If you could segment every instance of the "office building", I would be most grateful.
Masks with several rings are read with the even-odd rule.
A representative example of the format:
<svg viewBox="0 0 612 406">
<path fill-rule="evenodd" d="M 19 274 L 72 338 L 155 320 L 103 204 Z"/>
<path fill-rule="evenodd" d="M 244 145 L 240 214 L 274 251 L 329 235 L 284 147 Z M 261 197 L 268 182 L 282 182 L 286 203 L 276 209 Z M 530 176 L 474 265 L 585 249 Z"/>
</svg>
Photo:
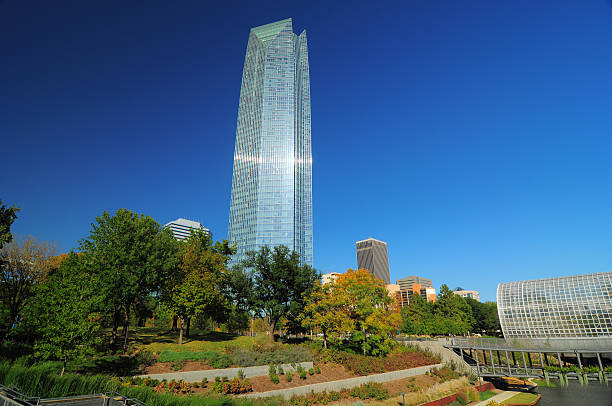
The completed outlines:
<svg viewBox="0 0 612 406">
<path fill-rule="evenodd" d="M 406 277 L 395 281 L 400 287 L 400 289 L 407 290 L 412 290 L 412 285 L 418 284 L 426 288 L 433 288 L 432 279 L 423 278 L 418 276 L 408 276 Z"/>
<path fill-rule="evenodd" d="M 467 290 L 458 288 L 453 291 L 453 292 L 458 295 L 465 298 L 471 298 L 475 300 L 480 301 L 479 292 L 475 290 Z"/>
<path fill-rule="evenodd" d="M 210 230 L 202 226 L 202 224 L 196 221 L 188 220 L 183 218 L 179 218 L 164 225 L 164 228 L 169 228 L 172 232 L 175 238 L 179 240 L 184 240 L 188 238 L 191 234 L 192 230 L 202 230 L 207 233 L 212 237 Z"/>
<path fill-rule="evenodd" d="M 368 239 L 356 242 L 358 269 L 368 269 L 374 276 L 383 281 L 385 285 L 390 283 L 390 273 L 389 269 L 387 245 L 386 243 L 369 237 Z"/>
<path fill-rule="evenodd" d="M 291 18 L 250 29 L 244 65 L 238 112 L 231 196 L 228 236 L 230 243 L 237 243 L 237 251 L 230 262 L 236 263 L 245 258 L 248 251 L 256 251 L 264 245 L 272 247 L 282 244 L 297 252 L 303 264 L 313 265 L 313 247 L 311 117 L 310 86 L 307 39 L 305 30 L 299 36 L 293 33 Z"/>
<path fill-rule="evenodd" d="M 336 280 L 340 274 L 341 273 L 333 272 L 329 272 L 331 273 L 322 274 L 321 276 L 321 280 L 323 285 L 329 283 L 330 283 Z"/>
<path fill-rule="evenodd" d="M 497 302 L 499 318 L 504 336 L 507 340 L 527 341 L 529 343 L 540 344 L 552 348 L 612 348 L 612 272 L 503 283 L 499 284 L 497 290 Z"/>
</svg>

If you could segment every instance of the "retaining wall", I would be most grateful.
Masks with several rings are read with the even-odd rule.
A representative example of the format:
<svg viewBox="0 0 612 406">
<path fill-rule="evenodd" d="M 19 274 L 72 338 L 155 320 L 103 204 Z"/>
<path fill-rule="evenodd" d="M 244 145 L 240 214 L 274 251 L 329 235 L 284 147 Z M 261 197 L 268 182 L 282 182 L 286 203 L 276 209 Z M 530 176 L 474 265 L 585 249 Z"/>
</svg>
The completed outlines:
<svg viewBox="0 0 612 406">
<path fill-rule="evenodd" d="M 165 379 L 169 381 L 173 379 L 177 381 L 182 379 L 186 382 L 199 382 L 206 378 L 210 381 L 212 381 L 217 377 L 223 377 L 232 378 L 237 376 L 240 369 L 244 372 L 245 377 L 267 376 L 269 372 L 269 368 L 268 364 L 263 366 L 259 366 L 232 368 L 195 371 L 140 375 L 140 377 L 149 377 L 155 379 L 161 380 Z M 297 363 L 294 365 L 300 365 L 307 370 L 313 367 L 313 361 Z M 281 366 L 285 372 L 290 371 L 295 372 L 295 368 L 293 368 L 292 364 L 282 364 Z"/>
<path fill-rule="evenodd" d="M 317 393 L 325 391 L 339 391 L 343 389 L 348 389 L 360 386 L 362 384 L 370 382 L 386 382 L 424 374 L 433 368 L 440 368 L 445 364 L 437 364 L 433 365 L 419 367 L 360 377 L 351 378 L 296 387 L 256 393 L 251 393 L 241 396 L 251 398 L 281 396 L 286 399 L 296 396 L 301 396 L 309 394 L 313 392 Z"/>
</svg>

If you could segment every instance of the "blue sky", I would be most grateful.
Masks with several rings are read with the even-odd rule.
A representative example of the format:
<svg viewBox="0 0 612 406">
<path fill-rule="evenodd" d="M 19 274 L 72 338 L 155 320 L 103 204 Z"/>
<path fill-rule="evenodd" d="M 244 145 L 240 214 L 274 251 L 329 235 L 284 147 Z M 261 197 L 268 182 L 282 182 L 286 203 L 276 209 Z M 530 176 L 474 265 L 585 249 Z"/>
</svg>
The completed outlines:
<svg viewBox="0 0 612 406">
<path fill-rule="evenodd" d="M 309 40 L 312 104 L 315 265 L 320 271 L 341 271 L 356 266 L 355 241 L 371 236 L 388 242 L 392 280 L 412 274 L 432 278 L 437 289 L 442 284 L 480 290 L 483 299 L 494 299 L 498 282 L 612 270 L 612 1 L 505 1 L 299 2 L 107 1 L 101 2 L 0 0 L 0 75 L 1 199 L 22 209 L 12 231 L 58 242 L 64 251 L 75 247 L 97 215 L 123 207 L 151 216 L 161 223 L 180 217 L 202 221 L 219 240 L 227 235 L 235 129 L 243 61 L 250 27 L 292 16 L 296 33 L 306 28 Z"/>
</svg>

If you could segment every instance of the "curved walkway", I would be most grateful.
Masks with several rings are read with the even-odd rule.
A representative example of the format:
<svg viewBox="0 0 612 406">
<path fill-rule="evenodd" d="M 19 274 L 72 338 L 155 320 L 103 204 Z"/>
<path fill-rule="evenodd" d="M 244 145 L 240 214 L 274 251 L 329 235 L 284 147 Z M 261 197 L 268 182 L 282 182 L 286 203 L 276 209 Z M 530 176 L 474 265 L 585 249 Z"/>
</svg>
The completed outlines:
<svg viewBox="0 0 612 406">
<path fill-rule="evenodd" d="M 263 392 L 251 393 L 241 396 L 251 398 L 281 396 L 285 399 L 289 399 L 293 396 L 302 396 L 313 392 L 317 393 L 325 391 L 339 391 L 343 389 L 348 389 L 360 386 L 361 384 L 371 382 L 386 382 L 423 374 L 434 368 L 440 368 L 445 364 L 436 364 L 419 367 L 372 375 L 319 383 Z"/>
<path fill-rule="evenodd" d="M 237 376 L 240 369 L 241 369 L 246 377 L 266 376 L 269 372 L 269 368 L 268 364 L 263 366 L 241 367 L 236 368 L 214 369 L 197 371 L 181 372 L 166 373 L 143 375 L 139 375 L 140 378 L 148 377 L 159 380 L 177 380 L 175 381 L 183 380 L 190 383 L 199 382 L 206 378 L 210 381 L 212 381 L 217 377 L 226 377 L 230 379 Z M 313 367 L 313 361 L 297 363 L 295 365 L 300 365 L 307 370 Z M 281 367 L 286 371 L 291 371 L 295 372 L 295 368 L 293 368 L 292 364 L 282 364 Z"/>
</svg>

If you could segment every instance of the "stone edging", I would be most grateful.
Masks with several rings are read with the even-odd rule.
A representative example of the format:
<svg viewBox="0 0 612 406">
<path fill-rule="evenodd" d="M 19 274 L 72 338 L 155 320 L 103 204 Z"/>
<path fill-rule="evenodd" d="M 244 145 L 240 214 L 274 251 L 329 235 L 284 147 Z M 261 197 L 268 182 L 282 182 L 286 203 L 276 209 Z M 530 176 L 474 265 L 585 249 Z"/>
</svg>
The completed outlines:
<svg viewBox="0 0 612 406">
<path fill-rule="evenodd" d="M 263 366 L 241 367 L 235 368 L 217 369 L 196 371 L 180 372 L 174 372 L 155 374 L 143 375 L 139 375 L 140 378 L 149 377 L 153 379 L 164 380 L 183 380 L 186 382 L 199 382 L 206 378 L 210 381 L 212 381 L 217 377 L 226 377 L 230 379 L 237 376 L 240 369 L 244 372 L 245 377 L 267 376 L 269 372 L 269 368 L 268 364 Z M 300 365 L 307 370 L 313 367 L 313 361 L 296 363 L 295 366 Z M 295 368 L 293 368 L 292 364 L 282 364 L 281 366 L 285 372 L 290 371 L 295 372 Z"/>
<path fill-rule="evenodd" d="M 295 387 L 256 393 L 250 393 L 240 396 L 251 398 L 280 396 L 287 400 L 293 396 L 301 396 L 309 394 L 313 392 L 317 393 L 325 391 L 337 391 L 357 387 L 364 383 L 373 382 L 386 382 L 423 374 L 434 368 L 441 368 L 445 364 L 436 364 L 402 370 L 394 371 L 372 375 L 319 383 Z"/>
</svg>

